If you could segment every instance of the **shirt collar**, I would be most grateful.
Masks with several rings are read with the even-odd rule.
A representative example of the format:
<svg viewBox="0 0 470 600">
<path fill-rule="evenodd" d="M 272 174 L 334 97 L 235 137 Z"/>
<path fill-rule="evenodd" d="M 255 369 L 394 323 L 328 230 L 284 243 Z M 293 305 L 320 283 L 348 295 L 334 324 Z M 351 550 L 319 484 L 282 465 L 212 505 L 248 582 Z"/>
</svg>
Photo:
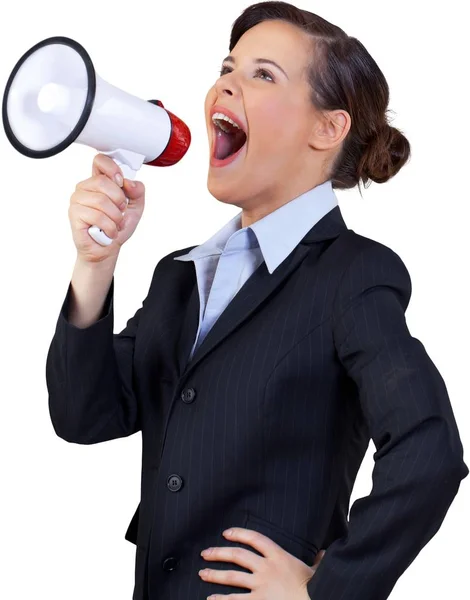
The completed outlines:
<svg viewBox="0 0 470 600">
<path fill-rule="evenodd" d="M 338 204 L 331 180 L 327 180 L 278 208 L 261 219 L 242 229 L 241 224 L 242 210 L 204 243 L 195 247 L 186 254 L 174 257 L 174 260 L 195 260 L 209 256 L 222 254 L 230 239 L 230 250 L 242 250 L 259 246 L 269 272 L 272 273 L 288 256 L 312 227 L 324 216 Z"/>
</svg>

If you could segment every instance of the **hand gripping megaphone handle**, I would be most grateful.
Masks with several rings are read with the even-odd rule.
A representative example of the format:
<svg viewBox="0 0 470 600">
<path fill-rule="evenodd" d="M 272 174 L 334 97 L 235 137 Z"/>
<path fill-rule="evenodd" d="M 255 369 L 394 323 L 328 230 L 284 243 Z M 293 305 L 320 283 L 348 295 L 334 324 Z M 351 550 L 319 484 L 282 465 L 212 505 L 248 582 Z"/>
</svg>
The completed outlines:
<svg viewBox="0 0 470 600">
<path fill-rule="evenodd" d="M 124 178 L 130 179 L 134 179 L 138 170 L 139 170 L 145 157 L 141 155 L 125 150 L 120 149 L 110 152 L 101 152 L 112 158 L 120 168 L 123 174 Z M 106 235 L 106 233 L 97 226 L 93 225 L 88 230 L 90 236 L 99 244 L 103 246 L 107 246 L 111 244 L 113 240 Z M 129 200 L 126 196 L 126 204 L 128 204 Z"/>
</svg>

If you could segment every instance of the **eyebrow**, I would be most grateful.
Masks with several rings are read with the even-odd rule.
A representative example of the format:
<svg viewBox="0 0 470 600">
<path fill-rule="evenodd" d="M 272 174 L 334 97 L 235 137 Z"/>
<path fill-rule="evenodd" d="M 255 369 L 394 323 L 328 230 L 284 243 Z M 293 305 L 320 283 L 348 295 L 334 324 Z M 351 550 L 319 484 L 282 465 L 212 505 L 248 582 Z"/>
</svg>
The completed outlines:
<svg viewBox="0 0 470 600">
<path fill-rule="evenodd" d="M 285 75 L 288 80 L 289 78 L 286 72 L 276 62 L 270 59 L 264 58 L 257 58 L 253 60 L 256 64 L 265 63 L 270 64 L 276 67 Z M 234 63 L 236 62 L 233 56 L 229 55 L 223 59 L 222 63 L 227 62 Z"/>
</svg>

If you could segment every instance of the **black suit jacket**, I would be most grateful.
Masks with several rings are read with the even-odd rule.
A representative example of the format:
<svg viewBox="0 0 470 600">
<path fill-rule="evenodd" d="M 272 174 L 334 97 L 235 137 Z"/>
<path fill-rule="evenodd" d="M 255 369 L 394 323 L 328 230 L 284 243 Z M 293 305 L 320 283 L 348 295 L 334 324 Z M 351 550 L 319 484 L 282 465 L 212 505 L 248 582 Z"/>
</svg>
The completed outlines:
<svg viewBox="0 0 470 600">
<path fill-rule="evenodd" d="M 263 262 L 230 302 L 190 361 L 189 356 L 198 326 L 199 304 L 194 263 L 172 260 L 195 246 L 173 252 L 157 262 L 147 297 L 121 333 L 113 334 L 113 279 L 100 320 L 82 330 L 67 322 L 70 285 L 63 303 L 47 358 L 46 374 L 51 418 L 56 434 L 68 442 L 91 444 L 142 432 L 141 500 L 125 535 L 136 547 L 134 600 L 203 600 L 211 593 L 249 593 L 248 589 L 203 582 L 197 572 L 204 567 L 245 571 L 234 563 L 204 561 L 199 552 L 208 546 L 252 546 L 226 541 L 221 532 L 230 525 L 261 531 L 293 555 L 311 565 L 319 549 L 328 549 L 308 587 L 312 600 L 382 600 L 387 598 L 399 577 L 438 530 L 462 480 L 469 472 L 445 384 L 421 342 L 409 333 L 404 314 L 411 296 L 411 278 L 401 258 L 387 246 L 347 229 L 338 205 L 318 222 L 271 275 Z M 372 492 L 353 503 L 348 520 L 350 493 L 371 437 L 375 446 Z"/>
</svg>

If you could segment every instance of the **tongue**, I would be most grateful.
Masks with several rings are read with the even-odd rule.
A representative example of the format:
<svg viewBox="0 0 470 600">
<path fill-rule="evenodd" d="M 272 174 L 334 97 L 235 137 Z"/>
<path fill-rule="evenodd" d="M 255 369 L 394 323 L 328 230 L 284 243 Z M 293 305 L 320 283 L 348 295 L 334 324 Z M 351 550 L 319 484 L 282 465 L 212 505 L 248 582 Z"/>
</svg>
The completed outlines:
<svg viewBox="0 0 470 600">
<path fill-rule="evenodd" d="M 227 133 L 219 129 L 216 132 L 215 150 L 214 153 L 215 158 L 222 160 L 233 154 L 242 147 L 246 140 L 246 134 L 242 131 L 238 131 L 234 133 Z"/>
</svg>

